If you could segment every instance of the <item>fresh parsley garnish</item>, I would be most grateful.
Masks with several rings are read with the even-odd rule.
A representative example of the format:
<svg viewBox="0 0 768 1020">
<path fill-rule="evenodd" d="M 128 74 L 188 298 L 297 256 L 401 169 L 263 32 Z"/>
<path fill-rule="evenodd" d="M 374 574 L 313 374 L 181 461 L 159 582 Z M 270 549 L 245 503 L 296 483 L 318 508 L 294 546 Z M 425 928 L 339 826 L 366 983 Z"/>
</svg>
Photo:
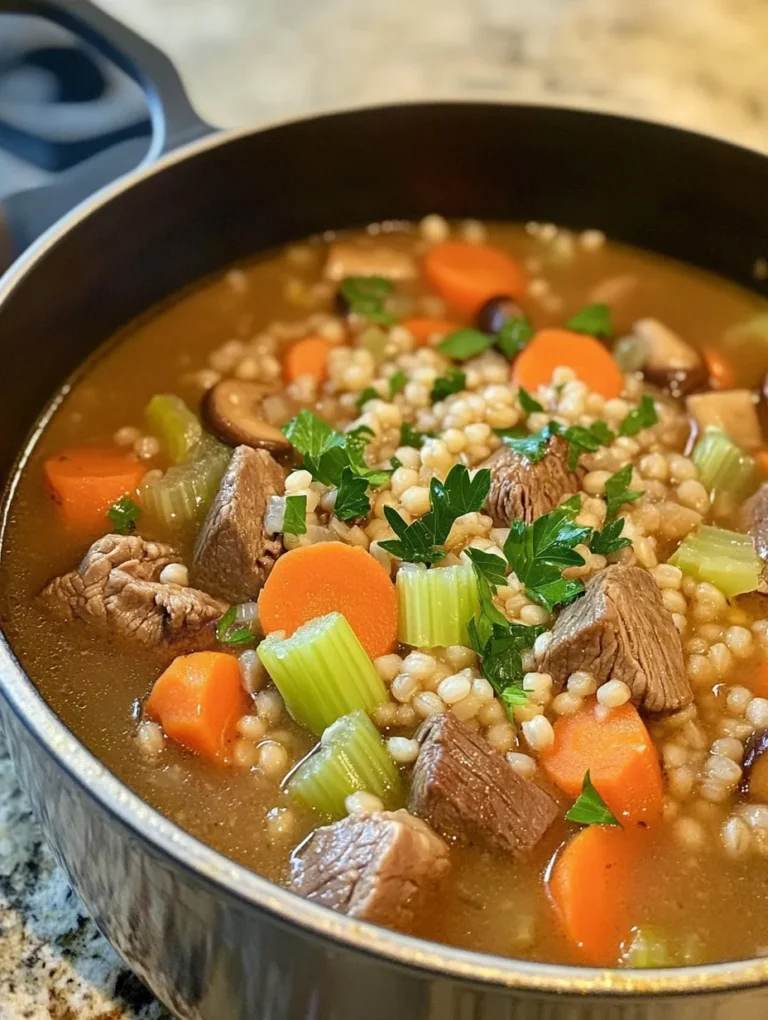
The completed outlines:
<svg viewBox="0 0 768 1020">
<path fill-rule="evenodd" d="M 496 344 L 502 353 L 510 360 L 514 359 L 523 349 L 534 335 L 534 330 L 528 319 L 523 316 L 516 316 L 506 321 L 496 335 Z"/>
<path fill-rule="evenodd" d="M 369 483 L 366 479 L 355 474 L 349 467 L 344 467 L 334 506 L 334 513 L 340 520 L 347 520 L 366 515 L 370 510 L 370 501 L 366 495 Z"/>
<path fill-rule="evenodd" d="M 474 566 L 476 574 L 479 573 L 493 588 L 505 585 L 508 566 L 504 559 L 494 554 L 468 546 L 465 551 Z"/>
<path fill-rule="evenodd" d="M 362 316 L 370 321 L 385 324 L 392 324 L 397 320 L 385 310 L 385 300 L 394 288 L 391 281 L 383 277 L 375 276 L 350 276 L 343 280 L 340 287 L 340 292 L 348 304 L 350 312 Z"/>
<path fill-rule="evenodd" d="M 544 412 L 544 407 L 536 400 L 521 386 L 518 391 L 518 399 L 523 412 L 527 415 L 537 412 Z"/>
<path fill-rule="evenodd" d="M 366 480 L 371 487 L 378 487 L 386 483 L 391 476 L 391 470 L 370 468 L 367 464 L 364 457 L 364 451 L 373 436 L 372 430 L 366 426 L 361 426 L 343 434 L 346 440 L 345 450 L 349 466 L 354 474 Z"/>
<path fill-rule="evenodd" d="M 624 518 L 620 518 L 607 524 L 602 531 L 594 531 L 590 540 L 589 547 L 592 553 L 607 556 L 631 545 L 630 539 L 622 536 Z"/>
<path fill-rule="evenodd" d="M 283 533 L 286 534 L 298 535 L 305 534 L 307 530 L 306 521 L 307 503 L 307 499 L 306 495 L 290 495 L 285 497 L 285 508 L 283 522 Z"/>
<path fill-rule="evenodd" d="M 437 349 L 446 356 L 458 361 L 466 361 L 488 349 L 493 343 L 493 338 L 489 335 L 472 328 L 466 327 L 451 332 L 442 340 Z"/>
<path fill-rule="evenodd" d="M 110 521 L 115 532 L 121 535 L 131 534 L 135 529 L 137 520 L 141 512 L 140 507 L 127 496 L 122 496 L 111 506 L 106 515 Z"/>
<path fill-rule="evenodd" d="M 620 425 L 618 433 L 622 436 L 634 436 L 643 429 L 653 426 L 658 423 L 658 416 L 653 398 L 647 394 L 642 397 L 640 405 L 629 412 Z"/>
<path fill-rule="evenodd" d="M 402 467 L 402 463 L 400 459 L 393 455 L 390 459 L 391 468 L 393 472 L 394 471 Z"/>
<path fill-rule="evenodd" d="M 354 474 L 366 479 L 369 485 L 376 487 L 385 483 L 392 473 L 388 471 L 368 468 L 364 458 L 364 451 L 374 433 L 366 425 L 347 432 L 339 432 L 308 410 L 304 409 L 281 429 L 293 447 L 302 455 L 304 467 L 319 481 L 332 486 L 340 485 L 343 471 L 348 466 Z"/>
<path fill-rule="evenodd" d="M 363 406 L 370 400 L 376 399 L 380 399 L 380 395 L 374 387 L 370 386 L 363 389 L 355 402 L 355 405 L 358 410 L 362 410 Z"/>
<path fill-rule="evenodd" d="M 419 449 L 427 438 L 432 438 L 435 434 L 428 432 L 419 432 L 410 422 L 402 422 L 400 432 L 400 440 L 399 445 L 402 447 L 411 447 Z"/>
<path fill-rule="evenodd" d="M 231 628 L 235 621 L 237 614 L 237 606 L 232 605 L 219 620 L 216 629 L 216 639 L 220 644 L 233 646 L 242 645 L 254 641 L 255 637 L 251 630 L 247 627 L 239 627 L 233 630 Z"/>
<path fill-rule="evenodd" d="M 445 376 L 441 376 L 435 379 L 431 392 L 431 401 L 433 404 L 441 400 L 464 389 L 466 384 L 466 374 L 462 371 L 450 368 L 447 372 Z"/>
<path fill-rule="evenodd" d="M 548 452 L 549 442 L 553 435 L 560 434 L 560 426 L 555 422 L 550 422 L 539 431 L 521 436 L 514 436 L 506 434 L 501 437 L 506 445 L 510 447 L 513 451 L 533 464 L 542 460 Z"/>
<path fill-rule="evenodd" d="M 505 557 L 518 579 L 524 586 L 528 597 L 550 611 L 557 606 L 566 604 L 580 595 L 585 588 L 581 579 L 567 579 L 562 577 L 562 569 L 572 566 L 582 566 L 585 560 L 574 548 L 580 544 L 586 544 L 591 536 L 591 529 L 574 524 L 573 507 L 569 505 L 543 515 L 529 525 L 519 520 L 513 521 L 503 550 Z"/>
<path fill-rule="evenodd" d="M 593 825 L 619 826 L 621 824 L 610 810 L 597 790 L 592 783 L 589 769 L 584 776 L 581 794 L 566 815 L 566 819 L 584 825 Z"/>
<path fill-rule="evenodd" d="M 606 520 L 610 522 L 615 519 L 621 506 L 639 499 L 644 493 L 637 491 L 632 491 L 628 489 L 632 476 L 632 465 L 630 462 L 607 479 L 605 483 L 606 510 Z"/>
<path fill-rule="evenodd" d="M 407 383 L 407 374 L 401 369 L 397 369 L 388 379 L 389 390 L 390 398 L 394 397 L 395 395 L 403 390 Z"/>
<path fill-rule="evenodd" d="M 393 555 L 407 562 L 435 563 L 445 556 L 445 551 L 442 547 L 455 520 L 464 514 L 480 510 L 484 504 L 490 487 L 491 476 L 488 469 L 477 470 L 473 479 L 465 465 L 457 464 L 450 471 L 444 483 L 433 477 L 430 484 L 430 510 L 409 526 L 391 505 L 384 508 L 385 517 L 397 536 L 395 540 L 380 541 L 378 545 Z"/>
<path fill-rule="evenodd" d="M 612 329 L 610 319 L 610 311 L 607 305 L 602 303 L 596 303 L 587 306 L 579 311 L 567 321 L 566 328 L 576 332 L 584 333 L 596 337 L 608 338 L 612 336 Z"/>
<path fill-rule="evenodd" d="M 561 435 L 569 445 L 569 454 L 568 465 L 570 470 L 575 470 L 582 453 L 595 451 L 601 447 L 610 444 L 615 437 L 611 429 L 602 421 L 597 421 L 588 427 L 575 425 L 564 428 L 554 419 L 537 432 L 519 438 L 502 434 L 502 440 L 521 456 L 536 464 L 545 457 L 548 452 L 549 440 L 556 435 Z M 523 397 L 520 404 L 524 408 Z"/>
</svg>

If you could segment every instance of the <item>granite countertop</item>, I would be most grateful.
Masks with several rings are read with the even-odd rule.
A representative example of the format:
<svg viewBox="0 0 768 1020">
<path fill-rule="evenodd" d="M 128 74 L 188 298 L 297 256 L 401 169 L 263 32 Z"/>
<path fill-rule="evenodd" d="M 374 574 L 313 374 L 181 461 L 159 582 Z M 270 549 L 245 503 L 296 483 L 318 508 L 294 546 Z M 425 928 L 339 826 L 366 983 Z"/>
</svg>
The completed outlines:
<svg viewBox="0 0 768 1020">
<path fill-rule="evenodd" d="M 362 0 L 215 0 L 102 0 L 102 5 L 162 46 L 177 63 L 200 115 L 219 126 L 255 123 L 354 104 L 421 98 L 502 98 L 581 104 L 663 120 L 728 137 L 758 148 L 768 148 L 768 102 L 765 79 L 764 41 L 768 34 L 768 7 L 760 0 L 646 0 L 642 4 L 608 0 L 461 0 L 393 0 L 373 8 Z M 49 1017 L 59 1020 L 158 1020 L 168 1015 L 120 962 L 88 918 L 43 843 L 0 744 L 0 1020 Z"/>
</svg>

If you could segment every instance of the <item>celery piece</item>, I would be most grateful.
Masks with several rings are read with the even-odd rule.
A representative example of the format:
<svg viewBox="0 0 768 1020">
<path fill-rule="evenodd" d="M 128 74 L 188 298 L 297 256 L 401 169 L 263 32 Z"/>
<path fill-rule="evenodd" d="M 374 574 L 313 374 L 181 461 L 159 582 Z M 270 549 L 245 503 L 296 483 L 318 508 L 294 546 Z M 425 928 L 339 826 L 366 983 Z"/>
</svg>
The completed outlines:
<svg viewBox="0 0 768 1020">
<path fill-rule="evenodd" d="M 677 566 L 686 574 L 698 580 L 712 583 L 729 598 L 756 590 L 762 568 L 762 562 L 755 550 L 752 538 L 744 534 L 701 524 L 695 531 L 689 534 L 670 559 L 670 563 Z"/>
<path fill-rule="evenodd" d="M 145 409 L 145 418 L 150 432 L 158 438 L 163 452 L 173 464 L 177 464 L 187 461 L 196 445 L 201 441 L 203 429 L 198 418 L 178 396 L 171 394 L 156 394 L 151 399 Z"/>
<path fill-rule="evenodd" d="M 719 494 L 727 494 L 733 503 L 741 501 L 753 491 L 756 486 L 756 467 L 754 458 L 747 454 L 721 429 L 708 426 L 699 439 L 693 452 L 692 459 L 699 472 L 699 479 L 713 497 Z"/>
<path fill-rule="evenodd" d="M 345 803 L 346 797 L 360 790 L 378 796 L 387 808 L 397 808 L 404 802 L 398 769 L 376 727 L 361 709 L 339 719 L 324 731 L 320 745 L 291 772 L 286 781 L 286 787 L 292 796 L 322 815 L 336 820 L 346 814 Z"/>
<path fill-rule="evenodd" d="M 175 465 L 159 476 L 152 471 L 142 484 L 141 501 L 150 522 L 163 533 L 175 534 L 187 525 L 200 523 L 213 501 L 232 454 L 232 450 L 209 435 L 205 434 L 191 452 L 189 460 L 182 464 Z"/>
<path fill-rule="evenodd" d="M 336 612 L 307 622 L 288 638 L 269 635 L 258 647 L 259 657 L 278 688 L 292 717 L 300 724 L 317 734 L 341 717 L 358 708 L 370 712 L 387 700 L 387 692 L 374 666 L 345 617 Z"/>
<path fill-rule="evenodd" d="M 703 962 L 703 946 L 700 937 L 694 933 L 690 933 L 671 938 L 654 928 L 636 928 L 622 955 L 622 965 L 635 969 L 652 969 L 683 966 L 692 966 Z"/>
<path fill-rule="evenodd" d="M 466 625 L 480 605 L 474 571 L 471 565 L 447 567 L 426 569 L 403 567 L 398 572 L 396 582 L 398 601 L 398 637 L 401 642 L 417 648 L 470 644 Z"/>
</svg>

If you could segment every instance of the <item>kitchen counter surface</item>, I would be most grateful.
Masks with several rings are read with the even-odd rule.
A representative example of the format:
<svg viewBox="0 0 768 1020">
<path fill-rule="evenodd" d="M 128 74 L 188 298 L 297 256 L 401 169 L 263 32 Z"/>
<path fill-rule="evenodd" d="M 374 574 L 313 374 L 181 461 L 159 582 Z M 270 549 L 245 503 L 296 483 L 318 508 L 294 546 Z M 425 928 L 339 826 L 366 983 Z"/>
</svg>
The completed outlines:
<svg viewBox="0 0 768 1020">
<path fill-rule="evenodd" d="M 244 125 L 351 105 L 393 100 L 432 98 L 509 99 L 583 105 L 662 120 L 724 136 L 758 148 L 768 149 L 768 95 L 765 77 L 764 41 L 768 35 L 768 7 L 760 0 L 650 0 L 641 3 L 601 0 L 399 0 L 372 7 L 360 0 L 215 0 L 102 0 L 103 6 L 165 48 L 178 65 L 200 114 L 216 125 Z M 157 1020 L 169 1016 L 118 960 L 89 919 L 44 845 L 0 744 L 0 1020 L 49 1017 L 58 1020 Z"/>
</svg>

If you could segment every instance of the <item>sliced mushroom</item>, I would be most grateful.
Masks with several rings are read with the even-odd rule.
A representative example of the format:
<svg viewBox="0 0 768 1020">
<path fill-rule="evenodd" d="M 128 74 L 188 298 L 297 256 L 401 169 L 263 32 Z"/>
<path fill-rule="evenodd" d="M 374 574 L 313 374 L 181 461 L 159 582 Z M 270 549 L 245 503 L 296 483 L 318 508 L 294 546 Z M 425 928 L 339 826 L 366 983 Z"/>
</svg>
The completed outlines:
<svg viewBox="0 0 768 1020">
<path fill-rule="evenodd" d="M 684 395 L 706 383 L 707 372 L 699 352 L 661 322 L 652 318 L 644 318 L 636 322 L 633 327 L 633 333 L 645 345 L 645 355 L 643 371 L 647 380 L 668 390 L 675 396 Z"/>
<path fill-rule="evenodd" d="M 482 305 L 477 315 L 477 324 L 479 329 L 485 332 L 493 334 L 498 333 L 507 321 L 512 318 L 523 316 L 523 311 L 514 299 L 505 295 L 500 295 L 491 298 Z"/>
<path fill-rule="evenodd" d="M 417 268 L 415 260 L 409 253 L 392 248 L 377 242 L 336 242 L 329 249 L 324 271 L 325 278 L 330 281 L 339 282 L 350 276 L 380 276 L 393 281 L 413 279 L 417 277 Z"/>
<path fill-rule="evenodd" d="M 222 440 L 234 446 L 243 445 L 266 450 L 273 453 L 288 452 L 290 444 L 281 431 L 274 425 L 265 420 L 262 403 L 269 391 L 265 387 L 252 383 L 231 379 L 227 379 L 218 383 L 207 392 L 203 404 L 203 414 L 208 425 Z"/>
<path fill-rule="evenodd" d="M 746 795 L 752 800 L 763 804 L 768 803 L 768 755 L 764 753 L 768 750 L 768 730 L 764 729 L 754 732 L 745 743 L 745 752 L 742 765 L 742 776 L 739 789 L 742 794 Z"/>
</svg>

